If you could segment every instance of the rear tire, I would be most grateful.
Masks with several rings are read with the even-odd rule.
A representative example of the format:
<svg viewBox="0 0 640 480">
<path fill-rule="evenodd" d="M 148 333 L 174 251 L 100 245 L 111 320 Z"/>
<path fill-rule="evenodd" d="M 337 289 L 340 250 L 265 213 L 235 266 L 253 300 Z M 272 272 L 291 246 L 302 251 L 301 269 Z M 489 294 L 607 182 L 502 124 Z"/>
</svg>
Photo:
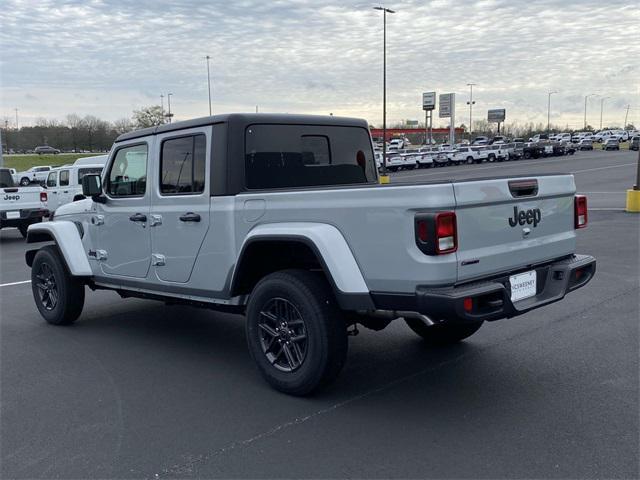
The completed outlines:
<svg viewBox="0 0 640 480">
<path fill-rule="evenodd" d="M 47 322 L 54 325 L 70 325 L 81 315 L 84 303 L 84 284 L 70 274 L 56 246 L 50 245 L 40 249 L 36 254 L 33 261 L 31 273 L 32 291 L 36 305 L 40 313 Z"/>
<path fill-rule="evenodd" d="M 348 348 L 346 324 L 328 283 L 322 275 L 302 270 L 286 270 L 269 274 L 257 284 L 250 296 L 247 311 L 246 333 L 249 351 L 261 374 L 272 387 L 282 392 L 294 395 L 307 395 L 336 379 L 345 362 Z"/>
<path fill-rule="evenodd" d="M 404 318 L 407 325 L 417 334 L 424 339 L 427 344 L 434 346 L 441 346 L 453 344 L 469 337 L 479 330 L 484 322 L 470 323 L 444 323 L 428 326 L 418 320 Z"/>
<path fill-rule="evenodd" d="M 28 186 L 30 183 L 30 179 L 26 177 L 22 177 L 24 178 L 21 178 L 20 183 L 19 181 L 20 186 Z"/>
</svg>

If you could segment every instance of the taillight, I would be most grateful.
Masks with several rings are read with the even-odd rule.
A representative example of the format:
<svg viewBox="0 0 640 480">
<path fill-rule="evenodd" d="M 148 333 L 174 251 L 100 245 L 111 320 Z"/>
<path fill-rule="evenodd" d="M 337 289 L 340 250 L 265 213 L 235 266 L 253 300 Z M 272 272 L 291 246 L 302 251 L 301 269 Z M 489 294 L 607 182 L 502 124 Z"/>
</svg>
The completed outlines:
<svg viewBox="0 0 640 480">
<path fill-rule="evenodd" d="M 424 253 L 430 255 L 441 255 L 455 252 L 457 249 L 457 233 L 456 216 L 454 212 L 441 212 L 439 213 L 425 213 L 416 215 L 415 220 L 415 231 L 416 243 L 419 249 Z"/>
<path fill-rule="evenodd" d="M 40 192 L 40 201 L 43 202 L 47 202 L 48 197 L 46 192 Z"/>
<path fill-rule="evenodd" d="M 574 199 L 574 225 L 575 229 L 579 229 L 587 227 L 588 220 L 587 197 L 583 195 L 576 195 Z"/>
</svg>

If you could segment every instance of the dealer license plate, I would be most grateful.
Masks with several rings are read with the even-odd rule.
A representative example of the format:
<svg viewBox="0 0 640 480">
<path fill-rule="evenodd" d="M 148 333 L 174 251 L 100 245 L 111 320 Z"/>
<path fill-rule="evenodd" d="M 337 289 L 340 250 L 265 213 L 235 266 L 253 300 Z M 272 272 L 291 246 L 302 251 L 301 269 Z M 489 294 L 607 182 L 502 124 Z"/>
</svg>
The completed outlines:
<svg viewBox="0 0 640 480">
<path fill-rule="evenodd" d="M 20 212 L 18 211 L 10 211 L 6 212 L 6 218 L 9 219 L 19 219 L 20 217 Z"/>
<path fill-rule="evenodd" d="M 536 270 L 510 276 L 509 280 L 511 287 L 511 301 L 514 302 L 534 296 L 536 293 L 537 279 Z"/>
</svg>

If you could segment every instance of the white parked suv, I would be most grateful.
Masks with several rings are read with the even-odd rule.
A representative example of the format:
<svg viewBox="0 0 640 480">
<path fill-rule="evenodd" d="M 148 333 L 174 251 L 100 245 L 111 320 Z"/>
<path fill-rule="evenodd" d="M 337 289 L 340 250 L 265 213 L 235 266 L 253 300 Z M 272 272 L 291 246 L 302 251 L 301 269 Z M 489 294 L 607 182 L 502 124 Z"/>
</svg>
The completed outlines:
<svg viewBox="0 0 640 480">
<path fill-rule="evenodd" d="M 82 194 L 82 178 L 86 175 L 93 174 L 101 174 L 104 166 L 103 164 L 85 165 L 80 164 L 55 168 L 49 172 L 45 185 L 48 195 L 48 201 L 47 206 L 49 211 L 53 213 L 56 209 L 62 205 L 85 198 Z"/>
<path fill-rule="evenodd" d="M 487 158 L 487 152 L 486 147 L 474 146 L 464 146 L 458 148 L 452 156 L 452 161 L 455 163 L 466 163 L 470 164 L 475 163 L 480 163 Z"/>
</svg>

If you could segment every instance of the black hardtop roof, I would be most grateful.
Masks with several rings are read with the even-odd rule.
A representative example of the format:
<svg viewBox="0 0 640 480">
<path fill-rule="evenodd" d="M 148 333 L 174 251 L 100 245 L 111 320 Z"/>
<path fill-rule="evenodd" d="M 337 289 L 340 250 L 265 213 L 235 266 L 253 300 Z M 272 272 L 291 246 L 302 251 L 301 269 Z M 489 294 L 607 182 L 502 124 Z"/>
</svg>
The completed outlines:
<svg viewBox="0 0 640 480">
<path fill-rule="evenodd" d="M 253 124 L 292 124 L 315 125 L 344 126 L 351 126 L 369 128 L 366 120 L 355 118 L 331 116 L 291 114 L 251 113 L 231 113 L 204 117 L 151 127 L 130 132 L 121 135 L 115 140 L 118 142 L 168 132 L 214 124 L 225 123 L 233 124 L 241 127 Z"/>
</svg>

